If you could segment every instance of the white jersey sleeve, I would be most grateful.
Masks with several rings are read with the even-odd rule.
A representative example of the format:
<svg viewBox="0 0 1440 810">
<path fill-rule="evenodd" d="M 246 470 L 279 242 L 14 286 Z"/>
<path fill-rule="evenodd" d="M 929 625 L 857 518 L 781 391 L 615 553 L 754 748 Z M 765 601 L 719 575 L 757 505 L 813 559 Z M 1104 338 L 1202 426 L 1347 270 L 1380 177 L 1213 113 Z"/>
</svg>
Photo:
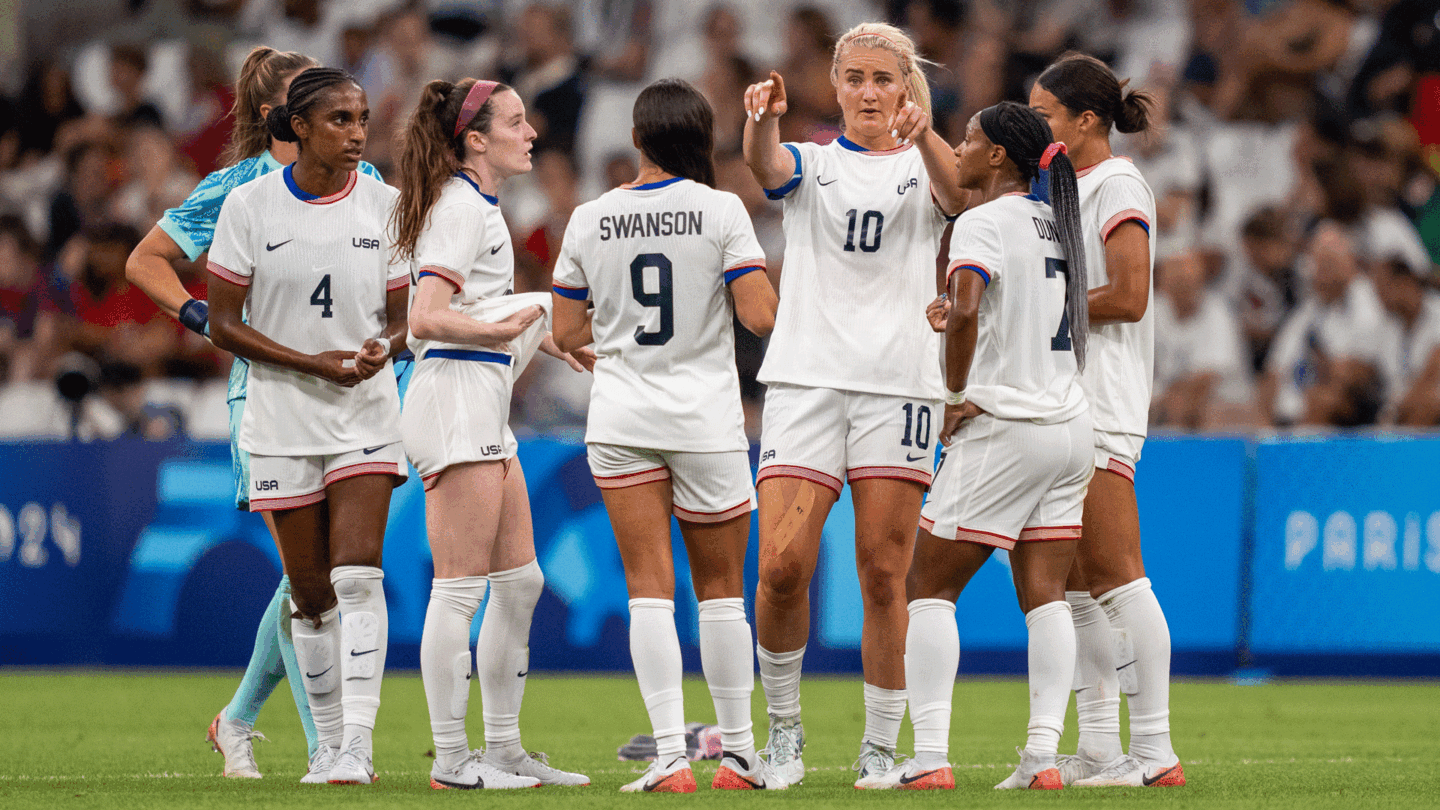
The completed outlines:
<svg viewBox="0 0 1440 810">
<path fill-rule="evenodd" d="M 245 194 L 232 192 L 222 206 L 215 228 L 214 237 L 209 249 L 208 263 L 210 271 L 224 280 L 247 287 L 251 282 L 254 270 L 254 245 L 250 235 L 252 229 L 251 212 L 242 200 Z"/>
<path fill-rule="evenodd" d="M 444 199 L 444 194 L 433 207 L 428 221 L 416 241 L 413 262 L 417 272 L 417 278 L 427 274 L 437 276 L 453 285 L 457 293 L 464 288 L 470 269 L 485 240 L 485 218 L 478 199 L 474 201 Z"/>
<path fill-rule="evenodd" d="M 993 218 L 989 216 L 967 216 L 962 214 L 961 218 L 957 221 L 952 232 L 946 278 L 946 285 L 948 290 L 952 274 L 958 270 L 967 269 L 980 275 L 987 286 L 1002 274 L 1004 267 L 1004 249 L 1000 230 Z"/>
<path fill-rule="evenodd" d="M 724 282 L 728 284 L 748 272 L 758 269 L 763 270 L 766 266 L 765 254 L 756 236 L 753 225 L 740 199 L 732 194 L 723 199 L 722 208 L 724 230 L 721 237 L 722 259 L 721 265 L 724 269 Z"/>
<path fill-rule="evenodd" d="M 562 296 L 577 300 L 586 300 L 590 299 L 589 286 L 582 260 L 581 252 L 583 248 L 578 228 L 567 227 L 562 240 L 562 246 L 552 276 L 552 283 L 554 291 Z"/>
</svg>

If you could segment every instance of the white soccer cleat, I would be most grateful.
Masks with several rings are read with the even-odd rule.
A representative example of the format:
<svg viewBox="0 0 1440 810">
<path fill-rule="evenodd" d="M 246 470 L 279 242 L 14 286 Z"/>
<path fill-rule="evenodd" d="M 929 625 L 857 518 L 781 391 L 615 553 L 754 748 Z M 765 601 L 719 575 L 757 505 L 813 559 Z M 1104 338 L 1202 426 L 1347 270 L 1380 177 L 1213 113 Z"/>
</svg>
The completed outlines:
<svg viewBox="0 0 1440 810">
<path fill-rule="evenodd" d="M 784 790 L 790 786 L 783 780 L 769 763 L 757 756 L 749 767 L 736 756 L 728 753 L 722 755 L 721 763 L 711 784 L 712 789 L 725 790 Z"/>
<path fill-rule="evenodd" d="M 898 763 L 867 786 L 868 789 L 916 790 L 931 790 L 954 789 L 953 768 L 948 764 L 937 767 L 924 766 L 914 759 L 909 759 Z"/>
<path fill-rule="evenodd" d="M 340 753 L 328 776 L 328 784 L 349 784 L 368 785 L 378 781 L 374 771 L 370 752 L 355 748 L 349 748 Z"/>
<path fill-rule="evenodd" d="M 766 746 L 758 752 L 759 756 L 767 761 L 779 778 L 789 786 L 799 785 L 803 780 L 805 772 L 802 757 L 805 741 L 804 729 L 799 717 L 781 718 L 770 714 L 769 734 Z"/>
<path fill-rule="evenodd" d="M 334 766 L 339 755 L 339 749 L 321 743 L 310 758 L 307 773 L 300 780 L 302 784 L 324 784 L 328 783 L 330 773 Z"/>
<path fill-rule="evenodd" d="M 1091 758 L 1083 751 L 1079 751 L 1074 755 L 1057 757 L 1057 768 L 1061 775 L 1061 782 L 1067 786 L 1073 785 L 1082 780 L 1096 776 L 1108 768 L 1118 764 L 1125 757 L 1122 755 L 1111 761 L 1102 761 Z"/>
<path fill-rule="evenodd" d="M 657 760 L 651 764 L 640 778 L 621 787 L 619 791 L 629 793 L 649 792 L 664 793 L 695 793 L 696 783 L 688 760 L 683 756 L 679 756 L 664 764 Z"/>
<path fill-rule="evenodd" d="M 438 762 L 432 766 L 430 781 L 431 789 L 460 789 L 464 790 L 483 789 L 514 789 L 538 787 L 542 784 L 540 780 L 531 776 L 525 776 L 501 770 L 485 762 L 482 758 L 483 752 L 477 749 L 456 768 L 452 770 L 443 770 Z"/>
<path fill-rule="evenodd" d="M 1146 787 L 1155 786 L 1159 787 L 1184 786 L 1186 782 L 1183 768 L 1178 758 L 1173 763 L 1165 764 L 1145 763 L 1131 756 L 1124 756 L 1097 774 L 1077 781 L 1072 784 L 1077 787 L 1100 787 L 1113 786 Z"/>
<path fill-rule="evenodd" d="M 852 770 L 859 772 L 853 787 L 860 789 L 883 789 L 887 786 L 885 780 L 886 774 L 895 767 L 895 750 L 881 747 L 869 741 L 863 741 L 858 759 L 852 766 Z"/>
<path fill-rule="evenodd" d="M 247 724 L 225 719 L 223 709 L 214 719 L 208 728 L 206 738 L 212 745 L 212 750 L 221 753 L 224 759 L 223 776 L 230 778 L 242 778 L 259 779 L 263 776 L 258 770 L 253 753 L 253 739 L 267 739 Z"/>
<path fill-rule="evenodd" d="M 1064 788 L 1059 770 L 1052 761 L 1031 754 L 1024 749 L 1017 748 L 1017 753 L 1021 755 L 1021 763 L 1009 777 L 995 786 L 995 789 L 1019 789 L 1058 790 Z"/>
<path fill-rule="evenodd" d="M 535 778 L 541 785 L 556 786 L 587 786 L 591 783 L 589 777 L 583 774 L 566 772 L 549 765 L 547 755 L 542 752 L 532 752 L 527 756 L 522 755 L 516 762 L 503 761 L 499 756 L 491 752 L 483 752 L 481 761 L 499 771 L 523 777 Z"/>
</svg>

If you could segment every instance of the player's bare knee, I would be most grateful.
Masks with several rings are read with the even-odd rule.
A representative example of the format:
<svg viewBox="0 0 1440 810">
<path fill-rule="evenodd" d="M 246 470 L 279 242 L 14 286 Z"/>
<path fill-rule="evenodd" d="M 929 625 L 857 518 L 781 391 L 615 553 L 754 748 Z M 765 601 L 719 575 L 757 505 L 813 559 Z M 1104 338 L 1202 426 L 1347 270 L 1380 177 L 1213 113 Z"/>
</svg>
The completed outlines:
<svg viewBox="0 0 1440 810">
<path fill-rule="evenodd" d="M 905 574 L 883 566 L 861 568 L 859 575 L 863 601 L 867 607 L 886 608 L 894 604 L 907 604 L 906 582 L 907 578 Z"/>
<path fill-rule="evenodd" d="M 783 604 L 798 600 L 808 592 L 810 578 L 806 574 L 803 564 L 800 560 L 781 557 L 774 560 L 761 568 L 758 587 L 764 590 L 770 602 Z"/>
</svg>

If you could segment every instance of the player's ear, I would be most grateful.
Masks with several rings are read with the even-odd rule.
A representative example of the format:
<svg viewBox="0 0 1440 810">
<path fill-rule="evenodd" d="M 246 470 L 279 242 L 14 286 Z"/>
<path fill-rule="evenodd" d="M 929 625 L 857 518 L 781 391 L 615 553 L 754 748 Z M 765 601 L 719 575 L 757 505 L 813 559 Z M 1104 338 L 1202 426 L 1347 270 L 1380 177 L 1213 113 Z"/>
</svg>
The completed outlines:
<svg viewBox="0 0 1440 810">
<path fill-rule="evenodd" d="M 993 168 L 997 168 L 1001 166 L 1007 158 L 1006 148 L 1000 145 L 992 144 L 992 148 L 988 160 L 988 165 Z"/>
<path fill-rule="evenodd" d="M 302 139 L 308 138 L 310 131 L 309 121 L 302 116 L 296 115 L 292 115 L 290 121 L 292 130 L 296 134 L 297 138 Z"/>
</svg>

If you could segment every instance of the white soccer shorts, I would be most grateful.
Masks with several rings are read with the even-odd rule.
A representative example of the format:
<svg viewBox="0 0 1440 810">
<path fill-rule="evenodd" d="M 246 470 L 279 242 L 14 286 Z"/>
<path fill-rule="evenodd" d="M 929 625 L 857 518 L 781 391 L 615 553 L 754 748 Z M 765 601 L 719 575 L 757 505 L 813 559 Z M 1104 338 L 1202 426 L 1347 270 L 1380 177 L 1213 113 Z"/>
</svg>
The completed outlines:
<svg viewBox="0 0 1440 810">
<path fill-rule="evenodd" d="M 1020 542 L 1080 538 L 1085 495 L 1092 475 L 1093 433 L 1089 412 L 1058 424 L 1042 425 L 1026 420 L 1003 420 L 984 413 L 970 420 L 957 431 L 956 440 L 944 453 L 921 516 L 921 527 L 935 536 L 988 545 L 1008 550 Z"/>
<path fill-rule="evenodd" d="M 251 453 L 249 475 L 250 496 L 249 510 L 253 512 L 293 509 L 315 504 L 326 498 L 325 488 L 337 482 L 360 475 L 383 474 L 395 476 L 393 486 L 398 486 L 408 478 L 403 449 L 399 442 L 337 454 L 305 456 L 270 456 Z"/>
<path fill-rule="evenodd" d="M 487 461 L 502 461 L 515 457 L 518 443 L 508 425 L 512 388 L 511 355 L 481 350 L 432 350 L 416 362 L 402 407 L 401 430 L 405 452 L 421 477 L 426 489 L 432 488 L 445 468 L 456 464 Z"/>
<path fill-rule="evenodd" d="M 679 519 L 700 523 L 717 523 L 747 514 L 757 508 L 748 455 L 745 451 L 719 452 L 672 452 L 595 443 L 587 444 L 588 461 L 597 486 L 602 489 L 617 489 L 666 480 L 672 481 L 673 513 Z"/>
<path fill-rule="evenodd" d="M 843 482 L 874 478 L 906 480 L 929 486 L 934 468 L 934 454 L 943 417 L 941 401 L 779 384 L 771 384 L 767 390 L 763 415 L 762 449 L 757 482 L 772 477 L 801 477 L 840 492 Z"/>
<path fill-rule="evenodd" d="M 1135 472 L 1145 437 L 1131 434 L 1109 432 L 1097 430 L 1094 433 L 1094 467 L 1121 475 L 1134 484 Z"/>
</svg>

